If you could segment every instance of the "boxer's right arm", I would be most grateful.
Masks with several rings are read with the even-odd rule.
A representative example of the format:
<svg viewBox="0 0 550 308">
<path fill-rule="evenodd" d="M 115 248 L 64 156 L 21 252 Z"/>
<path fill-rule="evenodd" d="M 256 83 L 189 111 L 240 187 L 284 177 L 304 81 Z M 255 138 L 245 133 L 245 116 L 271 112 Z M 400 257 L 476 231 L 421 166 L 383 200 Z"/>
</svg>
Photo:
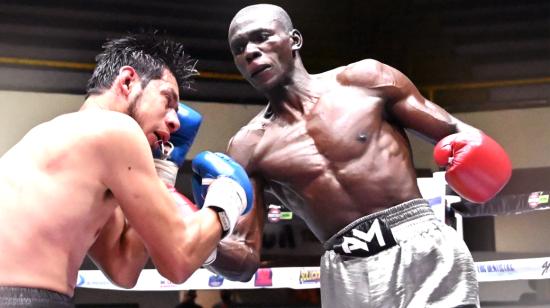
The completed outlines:
<svg viewBox="0 0 550 308">
<path fill-rule="evenodd" d="M 205 209 L 194 213 L 185 219 L 180 215 L 172 197 L 156 173 L 150 148 L 141 128 L 130 117 L 123 120 L 114 121 L 123 123 L 113 123 L 113 128 L 105 140 L 101 140 L 97 154 L 103 159 L 105 172 L 102 180 L 119 204 L 130 225 L 134 228 L 142 239 L 158 271 L 164 276 L 173 282 L 180 283 L 186 280 L 204 262 L 221 238 L 222 230 L 217 213 L 211 209 Z M 226 190 L 228 194 L 237 193 L 230 188 Z M 225 204 L 231 206 L 241 207 L 242 204 Z M 233 200 L 238 200 L 238 198 L 227 198 Z"/>
<path fill-rule="evenodd" d="M 221 275 L 230 280 L 246 282 L 250 280 L 260 266 L 260 253 L 262 241 L 265 214 L 265 208 L 263 204 L 263 188 L 260 179 L 251 178 L 254 189 L 254 204 L 251 211 L 247 214 L 241 217 L 232 234 L 220 242 L 217 247 L 216 258 L 212 263 L 206 266 L 211 271 Z"/>
<path fill-rule="evenodd" d="M 236 281 L 249 281 L 260 266 L 260 254 L 262 243 L 263 232 L 265 215 L 266 215 L 263 197 L 264 182 L 260 176 L 254 174 L 253 168 L 250 163 L 252 153 L 261 136 L 254 131 L 245 128 L 239 131 L 231 140 L 228 147 L 227 152 L 233 159 L 246 168 L 247 172 L 252 173 L 251 180 L 253 187 L 253 207 L 249 213 L 241 217 L 232 234 L 220 242 L 217 247 L 216 258 L 213 263 L 206 265 L 208 269 L 216 273 L 220 274 L 228 279 Z"/>
</svg>

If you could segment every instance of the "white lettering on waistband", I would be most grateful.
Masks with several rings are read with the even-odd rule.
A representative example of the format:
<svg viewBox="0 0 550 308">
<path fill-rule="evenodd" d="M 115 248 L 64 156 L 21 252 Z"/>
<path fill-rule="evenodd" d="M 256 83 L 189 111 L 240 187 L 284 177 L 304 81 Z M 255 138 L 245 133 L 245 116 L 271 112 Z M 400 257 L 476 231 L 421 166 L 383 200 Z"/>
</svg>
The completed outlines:
<svg viewBox="0 0 550 308">
<path fill-rule="evenodd" d="M 376 237 L 379 246 L 383 248 L 386 244 L 381 229 L 379 220 L 375 219 L 369 229 L 366 233 L 357 229 L 351 229 L 353 237 L 349 237 L 343 236 L 342 248 L 344 252 L 349 254 L 353 251 L 361 249 L 369 252 L 368 244 Z"/>
</svg>

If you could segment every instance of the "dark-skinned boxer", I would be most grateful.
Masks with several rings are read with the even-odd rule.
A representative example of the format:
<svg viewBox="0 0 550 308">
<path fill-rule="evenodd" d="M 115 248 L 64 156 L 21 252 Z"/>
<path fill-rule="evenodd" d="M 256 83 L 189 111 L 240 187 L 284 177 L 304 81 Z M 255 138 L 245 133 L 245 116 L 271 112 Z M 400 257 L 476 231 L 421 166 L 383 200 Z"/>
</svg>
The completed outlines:
<svg viewBox="0 0 550 308">
<path fill-rule="evenodd" d="M 410 145 L 405 130 L 415 132 L 436 145 L 434 153 L 437 162 L 448 167 L 447 182 L 464 198 L 481 203 L 493 197 L 508 182 L 511 172 L 511 164 L 503 148 L 481 131 L 459 120 L 422 96 L 412 82 L 398 70 L 372 59 L 367 59 L 317 74 L 309 74 L 303 64 L 299 53 L 304 39 L 283 9 L 273 5 L 261 4 L 247 7 L 237 12 L 229 27 L 228 40 L 235 64 L 245 79 L 269 100 L 267 107 L 238 132 L 229 143 L 228 154 L 245 167 L 254 185 L 254 207 L 251 213 L 241 218 L 231 240 L 221 241 L 217 249 L 217 258 L 210 268 L 224 275 L 243 280 L 249 279 L 259 265 L 262 233 L 265 213 L 263 191 L 269 191 L 303 220 L 327 250 L 320 260 L 322 307 L 479 307 L 478 288 L 473 259 L 465 244 L 455 231 L 435 217 L 426 200 L 422 199 L 417 183 Z"/>
</svg>

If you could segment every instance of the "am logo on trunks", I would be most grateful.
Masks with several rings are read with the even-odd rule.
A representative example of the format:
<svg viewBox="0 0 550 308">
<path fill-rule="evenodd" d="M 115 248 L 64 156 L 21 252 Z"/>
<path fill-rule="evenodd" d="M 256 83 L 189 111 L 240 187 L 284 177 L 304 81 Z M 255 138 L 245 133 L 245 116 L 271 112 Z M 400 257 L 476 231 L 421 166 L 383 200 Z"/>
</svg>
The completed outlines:
<svg viewBox="0 0 550 308">
<path fill-rule="evenodd" d="M 361 257 L 366 257 L 374 255 L 382 251 L 390 248 L 396 245 L 396 243 L 392 233 L 384 221 L 377 219 L 367 220 L 358 224 L 337 238 L 333 246 L 333 250 L 339 254 L 348 256 Z"/>
</svg>

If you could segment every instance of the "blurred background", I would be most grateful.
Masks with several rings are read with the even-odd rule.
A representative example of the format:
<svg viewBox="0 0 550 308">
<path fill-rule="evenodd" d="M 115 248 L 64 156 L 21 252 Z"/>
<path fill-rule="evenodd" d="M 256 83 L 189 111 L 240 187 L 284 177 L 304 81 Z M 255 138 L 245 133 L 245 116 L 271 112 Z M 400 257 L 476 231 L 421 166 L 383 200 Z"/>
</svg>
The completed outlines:
<svg viewBox="0 0 550 308">
<path fill-rule="evenodd" d="M 547 125 L 550 114 L 550 2 L 546 0 L 499 1 L 435 0 L 342 0 L 338 1 L 310 0 L 264 1 L 279 5 L 287 11 L 304 37 L 304 46 L 300 52 L 309 73 L 317 73 L 367 58 L 373 58 L 395 67 L 407 75 L 427 97 L 462 119 L 492 135 L 509 152 L 514 168 L 512 179 L 483 215 L 464 213 L 464 236 L 477 261 L 550 255 L 550 246 L 544 235 L 550 233 L 550 215 L 545 211 L 527 211 L 524 206 L 530 194 L 541 191 L 544 196 L 550 189 L 550 134 Z M 181 94 L 181 99 L 204 115 L 204 123 L 189 157 L 203 150 L 224 151 L 230 137 L 266 105 L 266 100 L 242 79 L 235 68 L 227 44 L 227 28 L 232 17 L 242 7 L 263 1 L 235 0 L 117 0 L 0 0 L 0 154 L 19 140 L 28 129 L 59 114 L 78 110 L 84 100 L 85 86 L 94 66 L 94 58 L 105 41 L 141 29 L 158 29 L 183 42 L 189 54 L 198 61 L 197 67 L 201 74 L 196 80 L 193 90 Z M 267 224 L 264 239 L 262 260 L 266 266 L 317 266 L 322 248 L 298 217 L 290 219 Z M 550 288 L 547 280 L 523 281 L 502 283 L 481 283 L 481 299 L 484 307 L 504 307 L 549 306 Z M 158 292 L 106 291 L 78 289 L 75 300 L 80 307 L 173 307 L 186 296 L 185 292 Z M 236 290 L 230 295 L 238 307 L 319 307 L 318 290 L 300 291 L 279 288 L 275 290 Z M 430 176 L 437 169 L 431 160 L 432 146 L 411 135 L 414 156 L 419 176 Z M 207 308 L 222 299 L 219 291 L 198 291 L 196 301 Z M 185 165 L 178 178 L 178 187 L 190 197 L 189 164 Z M 82 269 L 96 269 L 90 261 L 85 260 Z M 480 212 L 466 204 L 460 204 L 465 211 Z M 267 196 L 269 203 L 278 206 L 277 201 Z"/>
</svg>

